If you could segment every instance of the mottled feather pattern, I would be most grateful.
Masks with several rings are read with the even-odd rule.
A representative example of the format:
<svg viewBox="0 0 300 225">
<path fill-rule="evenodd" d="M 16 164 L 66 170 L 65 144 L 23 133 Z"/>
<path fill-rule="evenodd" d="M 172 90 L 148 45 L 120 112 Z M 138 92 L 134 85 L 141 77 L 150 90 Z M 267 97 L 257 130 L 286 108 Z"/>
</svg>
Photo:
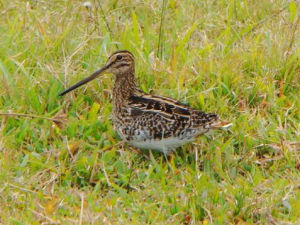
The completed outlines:
<svg viewBox="0 0 300 225">
<path fill-rule="evenodd" d="M 120 117 L 116 116 L 115 124 L 117 124 L 117 128 L 126 140 L 130 141 L 134 139 L 149 139 L 154 140 L 173 137 L 176 137 L 180 139 L 192 139 L 197 135 L 199 135 L 205 132 L 210 128 L 210 124 L 219 119 L 216 114 L 207 114 L 201 111 L 193 109 L 186 105 L 176 101 L 151 95 L 143 94 L 139 91 L 139 95 L 133 95 L 126 101 L 122 103 L 123 107 L 119 108 L 122 111 L 116 114 L 123 115 Z"/>
</svg>

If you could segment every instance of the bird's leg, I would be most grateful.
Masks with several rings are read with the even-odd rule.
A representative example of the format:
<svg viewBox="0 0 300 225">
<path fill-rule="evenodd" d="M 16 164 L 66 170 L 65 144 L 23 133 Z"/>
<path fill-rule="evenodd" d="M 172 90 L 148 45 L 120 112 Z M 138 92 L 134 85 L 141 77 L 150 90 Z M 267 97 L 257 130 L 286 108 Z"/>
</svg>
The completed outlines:
<svg viewBox="0 0 300 225">
<path fill-rule="evenodd" d="M 141 150 L 134 146 L 130 145 L 128 145 L 128 148 L 133 151 L 134 151 L 139 154 L 142 154 L 143 152 Z"/>
<path fill-rule="evenodd" d="M 150 158 L 150 157 L 138 148 L 134 146 L 130 145 L 127 145 L 129 149 L 141 155 L 147 159 L 148 161 Z"/>
<path fill-rule="evenodd" d="M 174 165 L 174 157 L 173 150 L 172 150 L 168 149 L 170 150 L 164 151 L 164 156 L 167 163 L 172 172 L 174 172 L 173 166 L 171 165 Z"/>
</svg>

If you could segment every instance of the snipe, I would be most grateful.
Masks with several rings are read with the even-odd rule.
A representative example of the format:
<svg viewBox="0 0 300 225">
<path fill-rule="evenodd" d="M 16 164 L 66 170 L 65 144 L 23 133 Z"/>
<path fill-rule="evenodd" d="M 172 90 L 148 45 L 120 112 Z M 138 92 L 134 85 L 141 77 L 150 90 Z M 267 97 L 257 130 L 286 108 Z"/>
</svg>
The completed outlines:
<svg viewBox="0 0 300 225">
<path fill-rule="evenodd" d="M 230 123 L 220 121 L 217 115 L 213 113 L 206 113 L 192 108 L 184 104 L 172 99 L 164 97 L 147 94 L 140 90 L 136 84 L 135 75 L 135 64 L 133 54 L 128 51 L 115 51 L 108 59 L 104 67 L 98 70 L 88 77 L 60 93 L 61 96 L 94 79 L 104 72 L 109 72 L 115 75 L 115 82 L 113 90 L 113 120 L 115 128 L 121 138 L 133 146 L 144 149 L 151 149 L 160 151 L 167 154 L 186 143 L 192 141 L 198 136 L 214 128 L 226 127 Z"/>
</svg>

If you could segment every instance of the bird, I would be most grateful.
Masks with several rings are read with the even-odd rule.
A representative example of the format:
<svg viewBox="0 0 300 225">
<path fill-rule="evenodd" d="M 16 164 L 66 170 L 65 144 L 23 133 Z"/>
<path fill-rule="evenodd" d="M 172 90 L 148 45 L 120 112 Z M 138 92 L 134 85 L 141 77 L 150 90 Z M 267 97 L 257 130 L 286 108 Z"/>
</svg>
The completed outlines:
<svg viewBox="0 0 300 225">
<path fill-rule="evenodd" d="M 113 120 L 114 128 L 122 140 L 139 149 L 147 149 L 161 152 L 167 156 L 186 143 L 194 141 L 197 137 L 207 132 L 212 129 L 232 126 L 230 122 L 221 121 L 216 113 L 207 113 L 193 108 L 176 100 L 169 98 L 145 93 L 138 87 L 135 75 L 135 57 L 130 51 L 124 50 L 120 50 L 113 53 L 107 60 L 104 66 L 89 76 L 60 93 L 59 95 L 62 96 L 75 89 L 95 79 L 104 73 L 112 73 L 115 77 L 112 95 L 113 105 Z"/>
</svg>

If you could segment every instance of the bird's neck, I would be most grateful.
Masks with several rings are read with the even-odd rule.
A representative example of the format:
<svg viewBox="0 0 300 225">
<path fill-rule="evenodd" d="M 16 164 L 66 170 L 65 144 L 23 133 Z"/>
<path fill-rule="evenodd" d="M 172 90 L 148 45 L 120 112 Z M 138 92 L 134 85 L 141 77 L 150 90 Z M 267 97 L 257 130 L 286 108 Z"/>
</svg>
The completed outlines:
<svg viewBox="0 0 300 225">
<path fill-rule="evenodd" d="M 113 99 L 116 104 L 117 105 L 123 103 L 121 102 L 126 102 L 126 100 L 130 98 L 136 92 L 138 88 L 136 82 L 134 71 L 128 71 L 127 73 L 117 74 L 116 75 L 113 91 Z"/>
</svg>

